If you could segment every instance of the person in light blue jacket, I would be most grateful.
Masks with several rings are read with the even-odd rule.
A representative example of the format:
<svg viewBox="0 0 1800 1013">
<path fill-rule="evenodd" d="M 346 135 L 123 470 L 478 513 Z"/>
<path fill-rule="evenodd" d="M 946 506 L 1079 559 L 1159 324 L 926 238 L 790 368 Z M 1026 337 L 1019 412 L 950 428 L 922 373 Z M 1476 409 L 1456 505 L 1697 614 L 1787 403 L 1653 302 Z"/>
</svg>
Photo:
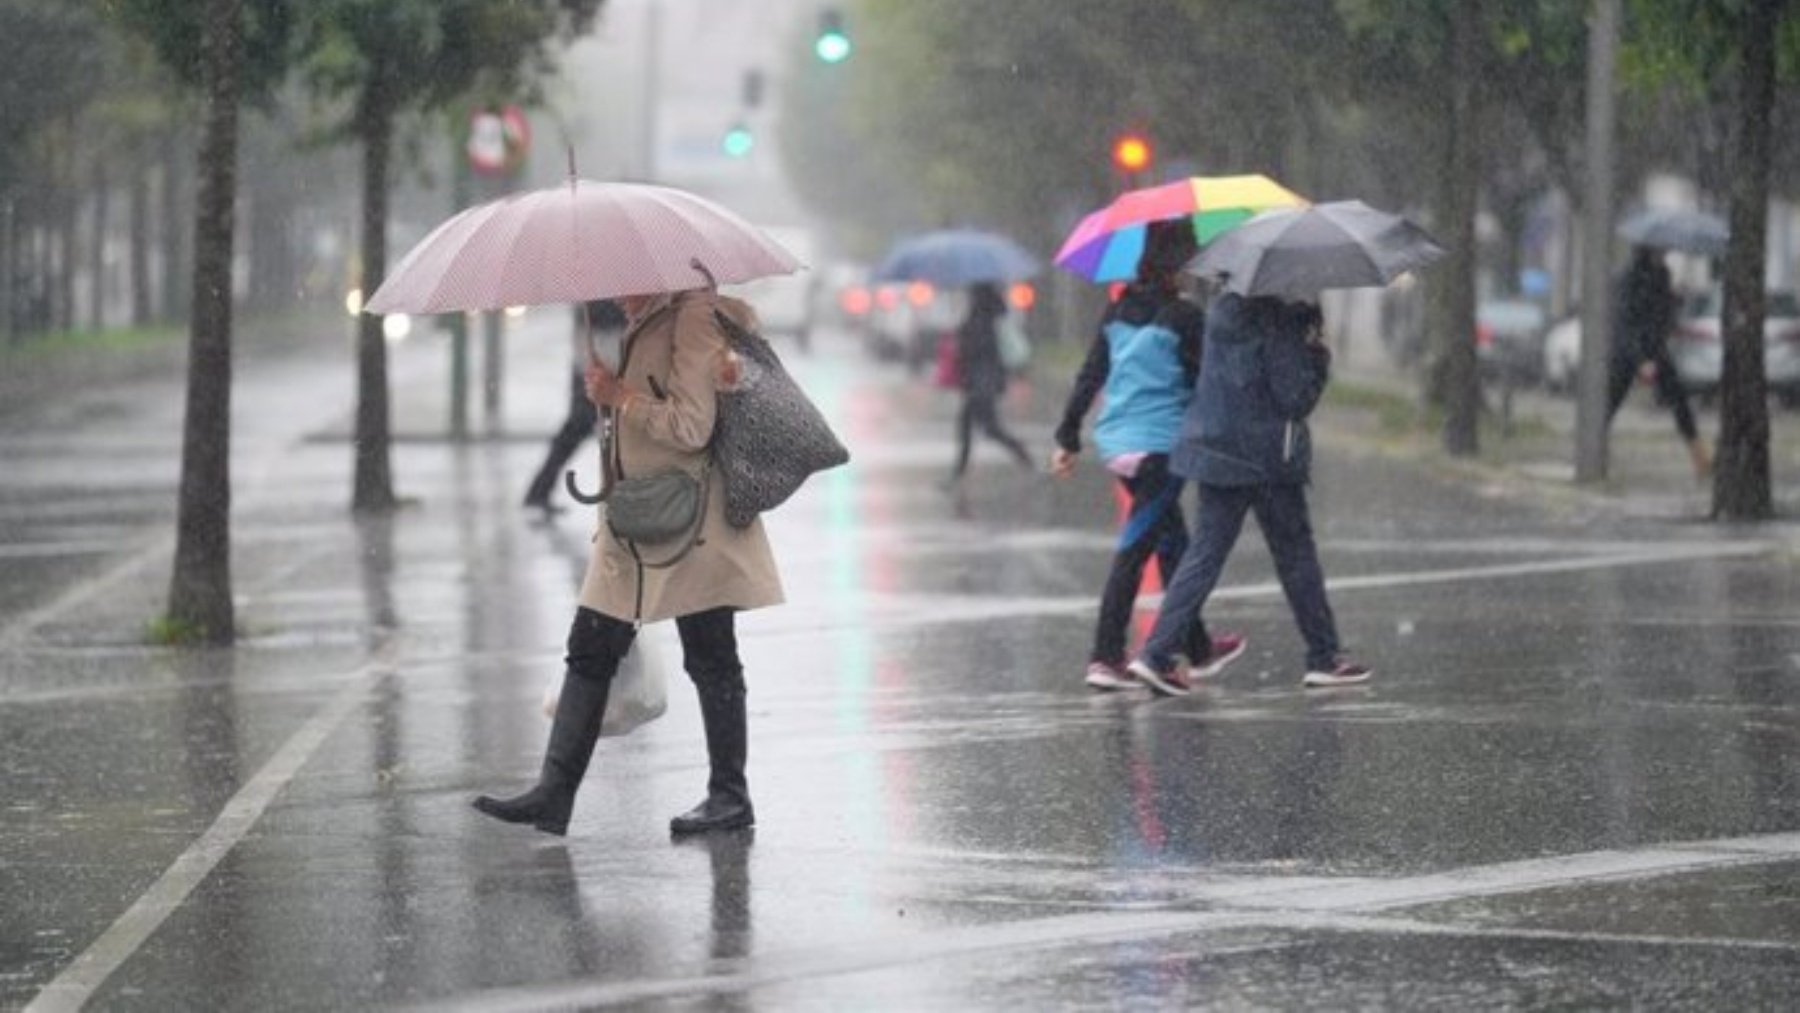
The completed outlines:
<svg viewBox="0 0 1800 1013">
<path fill-rule="evenodd" d="M 1227 293 L 1209 309 L 1200 377 L 1171 459 L 1171 470 L 1200 484 L 1200 502 L 1191 543 L 1167 589 L 1154 629 L 1129 669 L 1135 677 L 1164 695 L 1185 695 L 1194 689 L 1190 674 L 1175 664 L 1174 654 L 1217 583 L 1247 514 L 1253 511 L 1274 559 L 1279 580 L 1307 646 L 1305 687 L 1340 686 L 1366 681 L 1372 672 L 1342 654 L 1319 563 L 1305 495 L 1310 476 L 1311 440 L 1307 422 L 1328 380 L 1330 353 L 1320 338 L 1322 317 L 1315 304 Z"/>
<path fill-rule="evenodd" d="M 1080 445 L 1081 422 L 1098 395 L 1105 397 L 1093 432 L 1098 456 L 1129 496 L 1130 506 L 1103 592 L 1084 683 L 1100 690 L 1128 688 L 1136 683 L 1126 670 L 1127 631 L 1148 561 L 1154 554 L 1165 582 L 1172 577 L 1188 543 L 1180 502 L 1184 482 L 1170 473 L 1169 455 L 1179 435 L 1198 371 L 1206 314 L 1180 294 L 1179 271 L 1197 250 L 1190 222 L 1182 220 L 1150 224 L 1135 281 L 1104 312 L 1099 330 L 1075 382 L 1056 433 L 1050 472 L 1059 479 L 1071 475 Z M 1215 674 L 1244 651 L 1245 639 L 1232 633 L 1213 637 L 1197 615 L 1185 635 L 1183 655 L 1204 675 Z"/>
</svg>

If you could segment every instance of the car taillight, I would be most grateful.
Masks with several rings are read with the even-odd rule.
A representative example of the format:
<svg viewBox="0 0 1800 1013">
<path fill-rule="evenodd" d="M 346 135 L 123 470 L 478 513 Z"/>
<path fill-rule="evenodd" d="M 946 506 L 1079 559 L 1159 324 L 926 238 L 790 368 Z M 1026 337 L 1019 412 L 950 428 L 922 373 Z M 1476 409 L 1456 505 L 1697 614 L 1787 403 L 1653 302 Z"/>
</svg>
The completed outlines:
<svg viewBox="0 0 1800 1013">
<path fill-rule="evenodd" d="M 892 288 L 883 288 L 876 291 L 876 303 L 884 310 L 892 310 L 899 305 L 899 294 L 897 290 Z"/>
<path fill-rule="evenodd" d="M 1478 348 L 1486 348 L 1492 346 L 1494 334 L 1493 330 L 1490 326 L 1483 324 L 1478 324 L 1476 328 L 1476 343 Z"/>
<path fill-rule="evenodd" d="M 923 307 L 929 305 L 934 297 L 933 287 L 928 283 L 920 281 L 915 281 L 907 285 L 906 294 L 909 303 L 916 307 Z"/>
<path fill-rule="evenodd" d="M 853 316 L 861 316 L 867 314 L 872 307 L 873 300 L 868 290 L 861 286 L 852 286 L 843 290 L 840 295 L 840 305 L 847 314 Z"/>
</svg>

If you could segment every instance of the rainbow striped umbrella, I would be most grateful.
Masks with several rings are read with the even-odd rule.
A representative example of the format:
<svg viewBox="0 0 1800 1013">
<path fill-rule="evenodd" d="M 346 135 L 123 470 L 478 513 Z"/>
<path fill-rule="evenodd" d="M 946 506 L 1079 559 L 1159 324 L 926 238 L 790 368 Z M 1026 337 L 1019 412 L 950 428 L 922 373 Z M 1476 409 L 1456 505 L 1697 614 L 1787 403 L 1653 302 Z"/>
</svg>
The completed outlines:
<svg viewBox="0 0 1800 1013">
<path fill-rule="evenodd" d="M 1262 174 L 1218 177 L 1194 177 L 1124 193 L 1107 206 L 1086 216 L 1074 229 L 1053 260 L 1063 268 L 1098 284 L 1133 279 L 1144 247 L 1148 223 L 1189 218 L 1201 246 L 1265 209 L 1305 205 L 1309 202 Z"/>
</svg>

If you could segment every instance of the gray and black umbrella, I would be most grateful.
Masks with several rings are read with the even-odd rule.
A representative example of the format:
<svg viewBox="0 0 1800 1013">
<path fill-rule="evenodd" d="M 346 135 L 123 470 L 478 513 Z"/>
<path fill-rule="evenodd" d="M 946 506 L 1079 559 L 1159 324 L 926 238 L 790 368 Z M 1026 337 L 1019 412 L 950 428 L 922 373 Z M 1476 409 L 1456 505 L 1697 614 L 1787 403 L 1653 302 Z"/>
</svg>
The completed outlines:
<svg viewBox="0 0 1800 1013">
<path fill-rule="evenodd" d="M 1639 245 L 1684 251 L 1709 256 L 1724 256 L 1729 242 L 1728 224 L 1718 216 L 1703 212 L 1657 208 L 1647 208 L 1637 212 L 1619 224 L 1617 231 L 1619 235 Z"/>
<path fill-rule="evenodd" d="M 1400 275 L 1433 262 L 1446 252 L 1423 229 L 1402 217 L 1372 208 L 1360 201 L 1336 201 L 1299 208 L 1268 211 L 1215 239 L 1187 268 L 1192 273 L 1223 276 L 1229 289 L 1244 295 L 1269 295 L 1292 299 L 1311 299 L 1324 289 L 1382 286 Z"/>
</svg>

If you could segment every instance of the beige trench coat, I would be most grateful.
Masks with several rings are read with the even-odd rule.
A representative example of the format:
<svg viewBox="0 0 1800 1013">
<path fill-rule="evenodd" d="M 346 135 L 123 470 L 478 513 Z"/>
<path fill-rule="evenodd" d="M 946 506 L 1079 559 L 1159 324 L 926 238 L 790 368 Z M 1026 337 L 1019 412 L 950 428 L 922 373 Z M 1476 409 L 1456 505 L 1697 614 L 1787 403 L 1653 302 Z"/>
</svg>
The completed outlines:
<svg viewBox="0 0 1800 1013">
<path fill-rule="evenodd" d="M 625 476 L 645 476 L 677 466 L 697 475 L 705 460 L 715 418 L 716 394 L 725 339 L 713 315 L 715 308 L 750 326 L 754 315 L 744 303 L 700 289 L 663 297 L 632 322 L 625 338 L 630 353 L 622 379 L 636 395 L 613 425 Z M 669 569 L 643 568 L 642 621 L 651 622 L 727 606 L 748 610 L 782 603 L 784 592 L 760 519 L 740 530 L 725 521 L 721 480 L 717 469 L 709 469 L 706 515 L 696 546 Z M 606 528 L 603 503 L 579 604 L 620 620 L 631 621 L 636 615 L 638 568 L 629 550 Z M 644 546 L 640 551 L 647 561 L 665 557 L 670 550 Z"/>
</svg>

